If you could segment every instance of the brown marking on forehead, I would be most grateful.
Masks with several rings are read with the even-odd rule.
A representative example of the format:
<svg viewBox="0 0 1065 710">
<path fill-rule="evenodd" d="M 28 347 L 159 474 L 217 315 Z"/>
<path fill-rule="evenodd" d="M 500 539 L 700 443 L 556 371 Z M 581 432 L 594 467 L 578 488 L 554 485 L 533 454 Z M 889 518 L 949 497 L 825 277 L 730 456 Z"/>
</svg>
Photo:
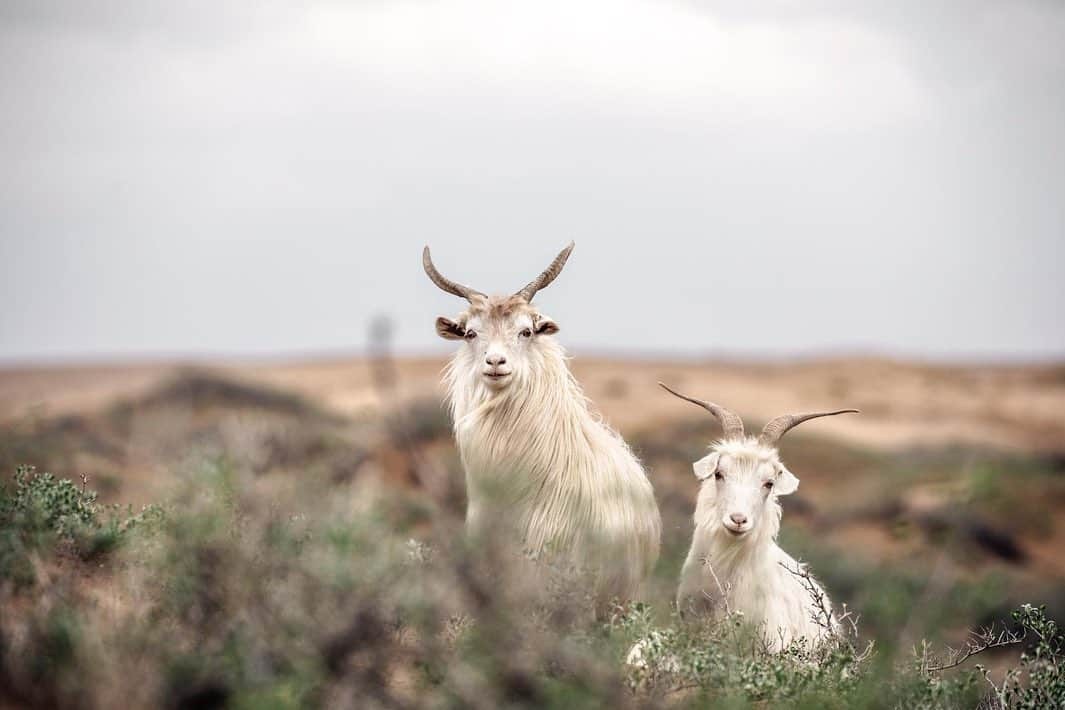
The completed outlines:
<svg viewBox="0 0 1065 710">
<path fill-rule="evenodd" d="M 469 312 L 470 316 L 478 316 L 484 319 L 505 319 L 522 312 L 535 313 L 535 309 L 523 298 L 517 295 L 478 297 L 473 298 Z"/>
</svg>

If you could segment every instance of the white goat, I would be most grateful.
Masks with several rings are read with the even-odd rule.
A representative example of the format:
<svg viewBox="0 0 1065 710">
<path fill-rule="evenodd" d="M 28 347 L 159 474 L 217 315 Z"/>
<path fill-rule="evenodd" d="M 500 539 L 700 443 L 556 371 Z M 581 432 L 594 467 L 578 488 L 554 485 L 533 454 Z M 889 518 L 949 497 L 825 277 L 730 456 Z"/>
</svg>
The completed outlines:
<svg viewBox="0 0 1065 710">
<path fill-rule="evenodd" d="M 467 532 L 474 536 L 494 533 L 500 523 L 512 527 L 526 552 L 536 557 L 556 552 L 597 577 L 596 594 L 600 612 L 611 598 L 631 599 L 658 557 L 661 522 L 653 491 L 642 467 L 623 440 L 590 411 L 588 401 L 567 366 L 564 351 L 552 336 L 559 326 L 530 303 L 535 293 L 555 280 L 574 246 L 571 242 L 542 274 L 511 296 L 489 296 L 444 278 L 434 267 L 427 246 L 422 254 L 425 271 L 442 290 L 467 299 L 471 305 L 454 320 L 438 317 L 435 328 L 440 337 L 464 341 L 445 371 L 456 440 L 466 474 L 468 504 L 466 520 Z"/>
<path fill-rule="evenodd" d="M 717 405 L 682 395 L 660 383 L 668 392 L 707 409 L 724 427 L 724 438 L 712 445 L 709 454 L 692 465 L 695 475 L 702 482 L 697 501 L 692 544 L 681 573 L 677 602 L 680 613 L 703 612 L 719 615 L 725 612 L 740 612 L 750 621 L 761 626 L 769 649 L 779 651 L 800 640 L 810 648 L 838 633 L 838 623 L 826 594 L 805 568 L 776 544 L 782 511 L 777 497 L 795 492 L 800 481 L 779 461 L 777 442 L 789 429 L 811 418 L 857 412 L 853 409 L 779 416 L 768 423 L 758 438 L 745 436 L 741 417 Z"/>
</svg>

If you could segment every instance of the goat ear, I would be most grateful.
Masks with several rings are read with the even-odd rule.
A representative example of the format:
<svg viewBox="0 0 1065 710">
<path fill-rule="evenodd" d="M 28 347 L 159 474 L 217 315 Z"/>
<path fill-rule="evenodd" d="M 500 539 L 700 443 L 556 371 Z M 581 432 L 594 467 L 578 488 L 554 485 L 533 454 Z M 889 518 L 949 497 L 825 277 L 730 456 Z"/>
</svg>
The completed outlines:
<svg viewBox="0 0 1065 710">
<path fill-rule="evenodd" d="M 777 496 L 793 494 L 798 488 L 800 480 L 781 464 L 773 489 L 773 491 Z"/>
<path fill-rule="evenodd" d="M 693 469 L 695 476 L 700 480 L 705 480 L 712 476 L 717 470 L 720 454 L 715 452 L 710 454 L 698 461 L 694 462 Z"/>
<path fill-rule="evenodd" d="M 437 317 L 435 324 L 437 334 L 442 338 L 450 340 L 454 340 L 463 339 L 465 335 L 465 328 L 460 324 L 445 317 Z"/>
<path fill-rule="evenodd" d="M 550 318 L 540 314 L 536 319 L 535 324 L 535 331 L 537 335 L 551 335 L 559 332 L 559 326 Z"/>
</svg>

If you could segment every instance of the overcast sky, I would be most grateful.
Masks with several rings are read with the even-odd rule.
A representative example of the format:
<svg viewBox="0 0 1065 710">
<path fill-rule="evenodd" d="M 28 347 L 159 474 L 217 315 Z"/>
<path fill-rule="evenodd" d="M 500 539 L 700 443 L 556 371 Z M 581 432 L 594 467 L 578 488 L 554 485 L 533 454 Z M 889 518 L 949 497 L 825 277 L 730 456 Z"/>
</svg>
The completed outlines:
<svg viewBox="0 0 1065 710">
<path fill-rule="evenodd" d="M 0 360 L 203 354 L 251 355 L 359 351 L 377 314 L 395 319 L 397 345 L 407 353 L 445 350 L 432 329 L 435 316 L 460 311 L 460 301 L 437 290 L 420 270 L 420 249 L 428 242 L 443 273 L 487 291 L 514 291 L 526 282 L 571 238 L 578 244 L 565 273 L 537 301 L 563 328 L 559 337 L 575 351 L 784 354 L 853 351 L 939 357 L 1025 358 L 1065 355 L 1065 4 L 1056 0 L 825 2 L 681 2 L 630 0 L 271 2 L 262 3 L 4 0 L 0 10 Z"/>
</svg>

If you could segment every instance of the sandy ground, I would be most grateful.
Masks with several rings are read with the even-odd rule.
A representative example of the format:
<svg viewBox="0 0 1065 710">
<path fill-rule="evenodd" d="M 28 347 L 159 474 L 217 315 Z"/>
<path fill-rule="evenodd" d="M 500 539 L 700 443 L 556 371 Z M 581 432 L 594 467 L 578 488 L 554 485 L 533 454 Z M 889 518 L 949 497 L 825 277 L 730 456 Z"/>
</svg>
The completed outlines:
<svg viewBox="0 0 1065 710">
<path fill-rule="evenodd" d="M 659 423 L 691 416 L 690 407 L 661 391 L 656 384 L 659 380 L 694 396 L 710 399 L 733 409 L 756 423 L 781 413 L 820 408 L 857 407 L 863 414 L 822 420 L 816 424 L 823 435 L 882 450 L 956 443 L 1030 452 L 1065 452 L 1065 364 L 1029 366 L 968 366 L 930 365 L 869 358 L 827 359 L 769 364 L 741 364 L 716 361 L 687 363 L 575 357 L 571 366 L 606 419 L 623 433 L 648 429 Z M 174 372 L 179 363 L 18 368 L 0 369 L 0 423 L 26 417 L 92 412 L 117 400 L 142 394 Z M 353 358 L 279 364 L 218 362 L 211 366 L 243 378 L 298 392 L 324 407 L 349 415 L 369 414 L 382 406 L 370 360 Z M 407 400 L 440 395 L 441 358 L 409 358 L 395 362 L 399 397 Z"/>
</svg>

